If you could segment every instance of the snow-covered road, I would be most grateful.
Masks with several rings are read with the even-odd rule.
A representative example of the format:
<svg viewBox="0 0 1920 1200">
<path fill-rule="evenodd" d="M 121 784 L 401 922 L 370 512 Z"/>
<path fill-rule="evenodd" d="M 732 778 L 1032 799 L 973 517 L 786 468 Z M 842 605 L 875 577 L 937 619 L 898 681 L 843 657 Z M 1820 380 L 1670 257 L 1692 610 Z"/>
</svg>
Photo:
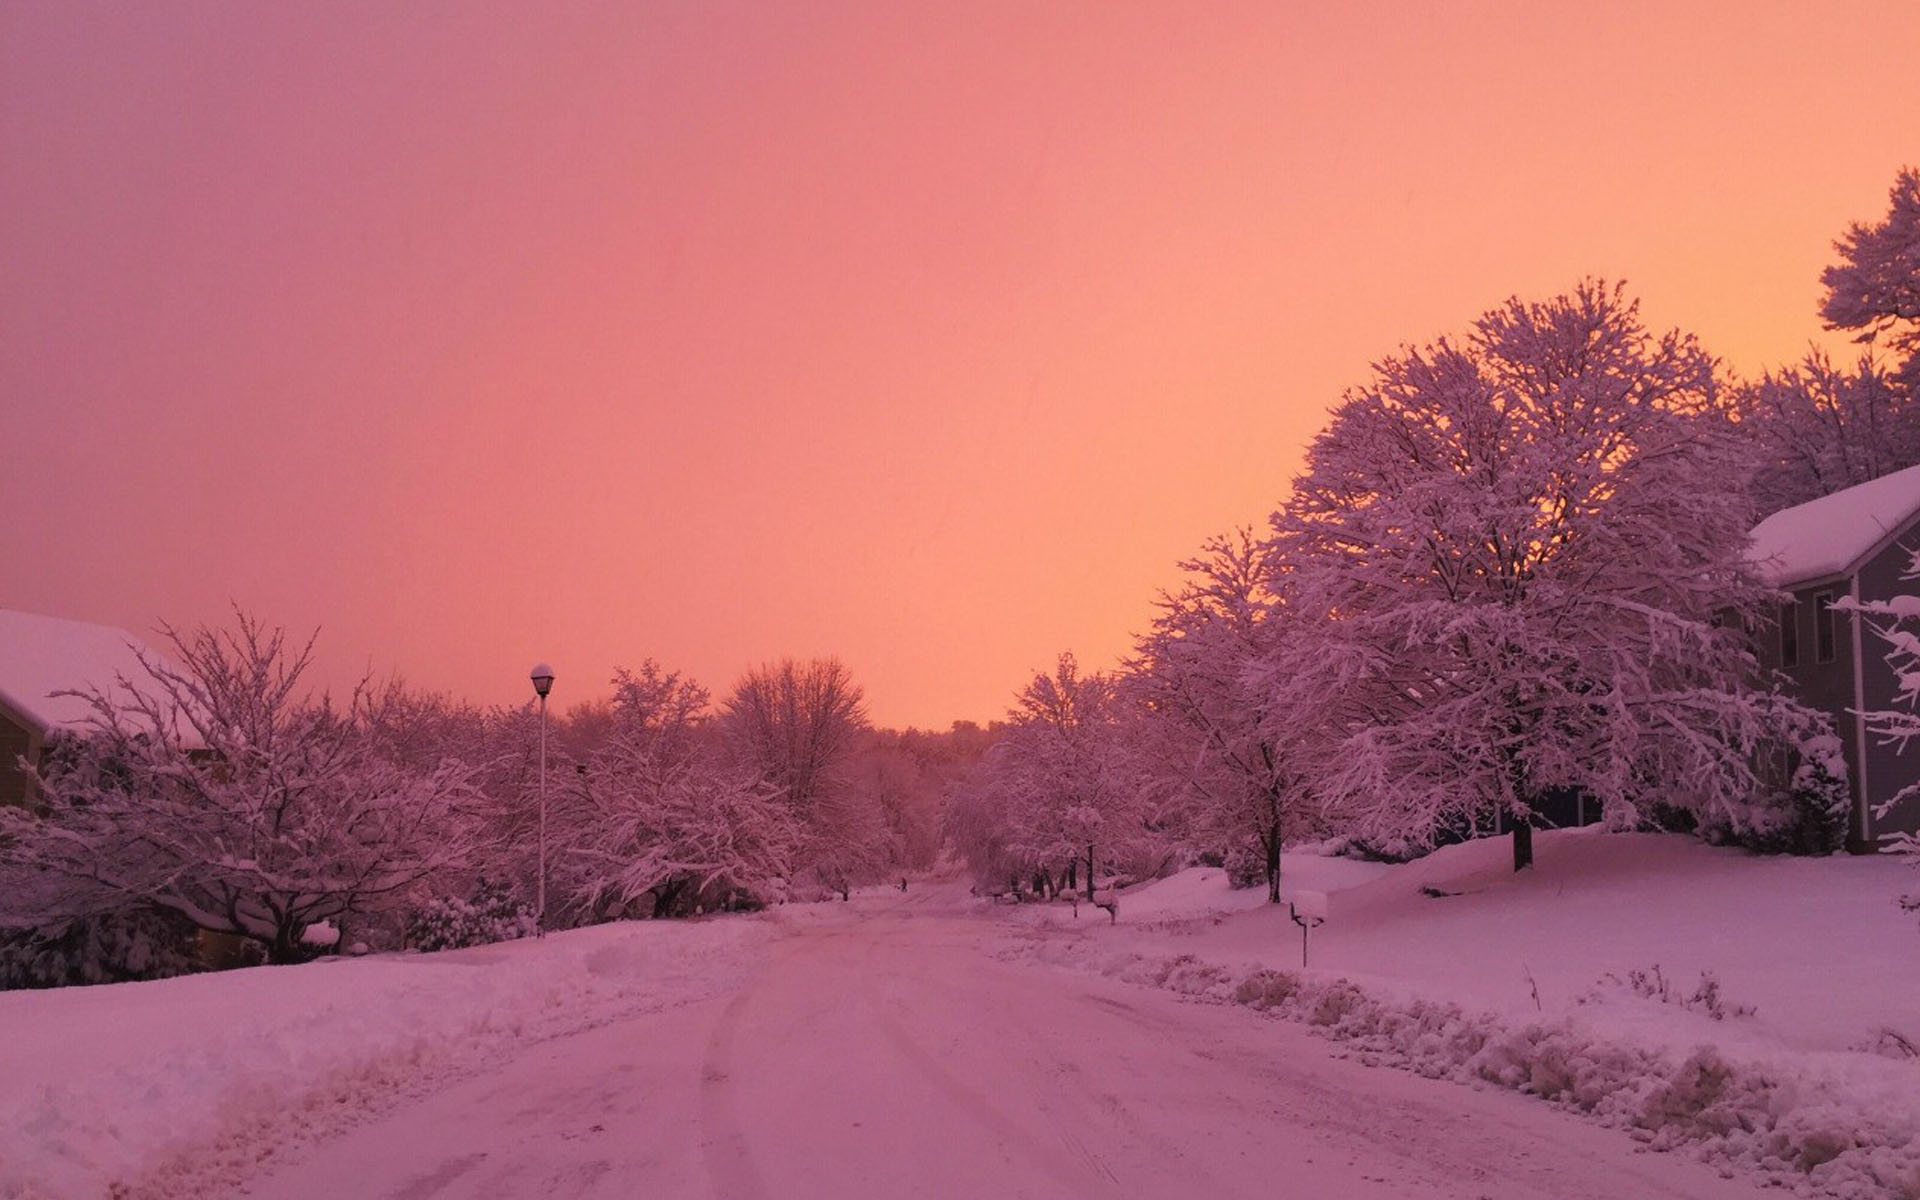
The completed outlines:
<svg viewBox="0 0 1920 1200">
<path fill-rule="evenodd" d="M 1639 1154 L 1630 1140 L 1508 1093 L 1483 1092 L 1347 1062 L 1297 1028 L 1234 1008 L 1185 1003 L 1168 995 L 994 958 L 992 923 L 956 914 L 935 891 L 793 918 L 763 965 L 736 994 L 538 1044 L 484 1073 L 323 1145 L 248 1190 L 270 1198 L 643 1197 L 1115 1197 L 1724 1197 L 1756 1194 L 1677 1156 Z"/>
</svg>

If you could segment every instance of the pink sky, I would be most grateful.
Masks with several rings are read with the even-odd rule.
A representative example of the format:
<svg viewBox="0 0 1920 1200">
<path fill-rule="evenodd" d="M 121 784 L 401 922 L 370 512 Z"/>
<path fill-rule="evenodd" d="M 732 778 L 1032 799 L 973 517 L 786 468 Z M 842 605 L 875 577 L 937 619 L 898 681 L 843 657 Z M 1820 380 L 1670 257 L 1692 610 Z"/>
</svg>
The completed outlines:
<svg viewBox="0 0 1920 1200">
<path fill-rule="evenodd" d="M 783 655 L 839 654 L 885 724 L 997 717 L 1015 689 L 1063 648 L 1102 665 L 1124 652 L 1177 561 L 1214 531 L 1265 519 L 1330 405 L 1382 353 L 1456 329 L 1507 294 L 1547 295 L 1589 272 L 1627 278 L 1655 323 L 1685 325 L 1742 372 L 1794 359 L 1817 333 L 1818 273 L 1848 220 L 1882 216 L 1896 168 L 1920 161 L 1920 6 L 1768 4 L 957 4 L 702 3 L 5 5 L 0 16 L 0 606 L 132 627 L 222 620 L 229 600 L 296 630 L 319 626 L 326 680 L 338 687 L 367 666 L 486 703 L 521 701 L 535 659 L 554 663 L 562 705 L 602 694 L 613 667 L 652 656 L 724 692 L 749 664 Z"/>
</svg>

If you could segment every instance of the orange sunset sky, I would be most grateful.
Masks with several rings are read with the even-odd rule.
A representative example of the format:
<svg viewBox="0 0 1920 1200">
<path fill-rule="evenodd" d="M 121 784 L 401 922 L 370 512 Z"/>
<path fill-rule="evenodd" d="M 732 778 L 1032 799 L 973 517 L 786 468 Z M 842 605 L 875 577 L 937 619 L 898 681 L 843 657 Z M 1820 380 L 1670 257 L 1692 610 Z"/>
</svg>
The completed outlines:
<svg viewBox="0 0 1920 1200">
<path fill-rule="evenodd" d="M 1590 272 L 1628 279 L 1651 323 L 1689 327 L 1736 372 L 1796 359 L 1817 336 L 1818 275 L 1848 220 L 1881 218 L 1897 168 L 1920 161 L 1920 4 L 1859 4 L 843 3 L 381 3 L 0 3 L 0 606 L 126 626 L 224 621 L 230 601 L 297 631 L 320 626 L 322 679 L 337 689 L 368 668 L 486 703 L 522 702 L 534 660 L 553 662 L 560 706 L 603 695 L 613 667 L 652 656 L 724 693 L 749 664 L 783 655 L 841 655 L 885 725 L 998 717 L 1016 688 L 1064 648 L 1103 666 L 1125 651 L 1179 560 L 1214 531 L 1265 520 L 1330 406 L 1383 353 L 1457 329 L 1508 294 L 1549 295 Z"/>
</svg>

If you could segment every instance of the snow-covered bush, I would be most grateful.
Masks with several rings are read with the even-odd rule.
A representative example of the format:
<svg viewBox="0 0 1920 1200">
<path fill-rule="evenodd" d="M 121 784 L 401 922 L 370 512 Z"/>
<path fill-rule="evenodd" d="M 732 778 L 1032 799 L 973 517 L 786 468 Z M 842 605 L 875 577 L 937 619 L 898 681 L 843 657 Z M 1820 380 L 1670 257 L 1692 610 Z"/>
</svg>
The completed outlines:
<svg viewBox="0 0 1920 1200">
<path fill-rule="evenodd" d="M 315 922 L 405 907 L 410 896 L 444 874 L 464 868 L 474 848 L 473 834 L 457 817 L 473 798 L 470 767 L 450 758 L 426 768 L 395 759 L 370 731 L 372 690 L 363 682 L 342 710 L 303 680 L 313 652 L 239 613 L 235 630 L 166 631 L 178 664 L 142 656 L 146 676 L 75 694 L 91 709 L 85 729 L 35 771 L 37 810 L 0 806 L 0 866 L 60 881 L 37 912 L 23 911 L 8 898 L 14 924 L 40 924 L 143 906 L 168 909 L 208 932 L 236 935 L 261 944 L 272 962 L 299 962 L 310 956 L 301 934 Z"/>
<path fill-rule="evenodd" d="M 1851 803 L 1847 772 L 1841 744 L 1837 737 L 1827 734 L 1812 739 L 1800 749 L 1800 759 L 1791 782 L 1788 799 L 1793 818 L 1793 838 L 1788 852 L 1802 854 L 1834 853 L 1843 847 Z"/>
<path fill-rule="evenodd" d="M 1754 1016 L 1755 1006 L 1730 1002 L 1724 995 L 1716 975 L 1710 971 L 1701 971 L 1699 985 L 1691 992 L 1686 992 L 1666 977 L 1660 966 L 1656 964 L 1650 968 L 1629 970 L 1624 979 L 1611 973 L 1604 975 L 1594 989 L 1578 999 L 1581 1004 L 1598 1003 L 1610 990 L 1627 992 L 1642 998 L 1700 1013 L 1716 1021 Z"/>
<path fill-rule="evenodd" d="M 406 942 L 418 949 L 431 952 L 509 940 L 531 935 L 537 931 L 536 917 L 531 907 L 521 900 L 504 884 L 481 879 L 471 899 L 443 897 L 430 900 L 409 914 L 406 925 Z"/>
<path fill-rule="evenodd" d="M 201 970 L 193 925 L 174 915 L 150 908 L 133 908 L 122 911 L 69 919 L 33 928 L 0 930 L 0 990 L 108 983 L 165 978 Z"/>
<path fill-rule="evenodd" d="M 1242 843 L 1229 850 L 1224 857 L 1223 866 L 1231 888 L 1244 889 L 1265 885 L 1268 881 L 1267 856 L 1263 848 L 1255 844 Z"/>
<path fill-rule="evenodd" d="M 1847 769 L 1839 739 L 1825 728 L 1799 739 L 1793 753 L 1794 767 L 1786 787 L 1762 792 L 1753 803 L 1741 809 L 1736 823 L 1727 809 L 1700 823 L 1700 835 L 1716 843 L 1735 844 L 1761 854 L 1826 855 L 1838 852 L 1844 847 L 1851 804 Z"/>
</svg>

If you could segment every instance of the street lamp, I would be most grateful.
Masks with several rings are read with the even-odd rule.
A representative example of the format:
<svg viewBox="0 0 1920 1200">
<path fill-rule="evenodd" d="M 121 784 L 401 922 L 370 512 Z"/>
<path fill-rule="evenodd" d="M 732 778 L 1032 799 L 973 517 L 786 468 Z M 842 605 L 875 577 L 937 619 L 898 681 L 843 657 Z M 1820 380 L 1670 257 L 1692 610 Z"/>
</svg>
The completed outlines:
<svg viewBox="0 0 1920 1200">
<path fill-rule="evenodd" d="M 530 676 L 540 703 L 541 723 L 539 781 L 539 849 L 536 909 L 536 936 L 543 936 L 545 927 L 547 818 L 545 777 L 546 767 L 547 697 L 553 682 L 554 674 L 550 666 L 543 662 L 532 667 Z"/>
</svg>

